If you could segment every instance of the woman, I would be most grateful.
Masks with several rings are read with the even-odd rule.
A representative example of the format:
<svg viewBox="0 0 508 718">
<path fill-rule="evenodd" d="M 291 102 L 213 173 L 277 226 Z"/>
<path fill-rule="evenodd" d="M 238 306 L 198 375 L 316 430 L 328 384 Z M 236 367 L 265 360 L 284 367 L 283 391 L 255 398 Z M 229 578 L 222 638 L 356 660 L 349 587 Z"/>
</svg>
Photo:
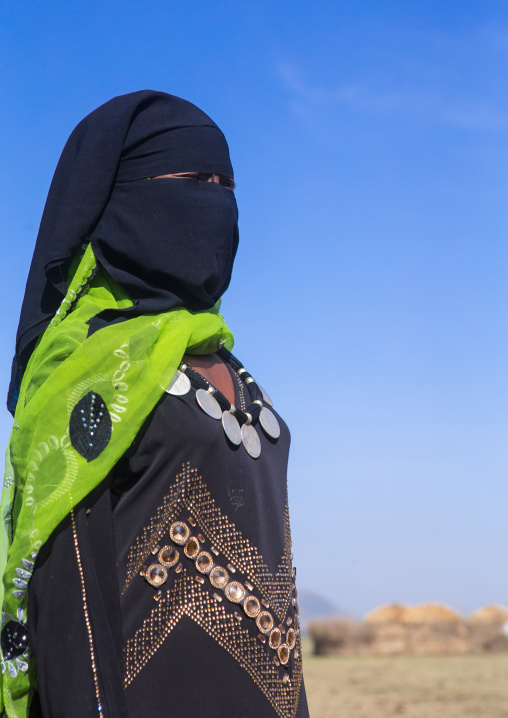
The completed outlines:
<svg viewBox="0 0 508 718">
<path fill-rule="evenodd" d="M 43 215 L 21 313 L 9 400 L 16 417 L 8 451 L 2 505 L 5 522 L 2 632 L 3 708 L 8 717 L 159 716 L 304 717 L 308 715 L 302 679 L 298 611 L 291 558 L 285 474 L 290 433 L 270 408 L 271 400 L 230 352 L 234 340 L 219 312 L 219 299 L 228 286 L 239 237 L 233 175 L 225 138 L 210 118 L 192 104 L 165 93 L 142 91 L 114 98 L 84 119 L 71 134 L 58 164 Z"/>
</svg>

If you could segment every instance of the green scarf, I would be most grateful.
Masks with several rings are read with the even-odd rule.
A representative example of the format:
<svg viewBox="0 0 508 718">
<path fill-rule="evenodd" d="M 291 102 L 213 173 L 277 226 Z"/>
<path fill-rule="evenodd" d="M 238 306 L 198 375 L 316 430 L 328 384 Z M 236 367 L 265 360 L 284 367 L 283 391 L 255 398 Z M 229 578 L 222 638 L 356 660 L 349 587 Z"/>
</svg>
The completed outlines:
<svg viewBox="0 0 508 718">
<path fill-rule="evenodd" d="M 219 303 L 211 310 L 196 313 L 180 307 L 158 315 L 145 315 L 105 327 L 88 338 L 88 320 L 103 310 L 131 307 L 133 303 L 102 269 L 98 271 L 94 254 L 89 244 L 75 271 L 66 296 L 52 322 L 45 331 L 32 355 L 24 375 L 6 458 L 6 469 L 1 506 L 4 528 L 0 538 L 0 571 L 4 578 L 0 586 L 3 627 L 10 621 L 26 623 L 28 585 L 37 552 L 69 512 L 103 480 L 131 444 L 143 423 L 171 381 L 185 352 L 196 354 L 211 354 L 222 341 L 229 350 L 233 345 L 233 337 L 218 310 Z M 69 419 L 75 405 L 91 391 L 101 396 L 112 420 L 111 437 L 103 451 L 95 459 L 87 461 L 72 445 L 69 435 Z M 2 655 L 2 685 L 0 706 L 9 718 L 26 718 L 36 678 L 34 662 L 28 653 L 10 660 Z M 90 286 L 82 291 L 88 281 Z"/>
</svg>

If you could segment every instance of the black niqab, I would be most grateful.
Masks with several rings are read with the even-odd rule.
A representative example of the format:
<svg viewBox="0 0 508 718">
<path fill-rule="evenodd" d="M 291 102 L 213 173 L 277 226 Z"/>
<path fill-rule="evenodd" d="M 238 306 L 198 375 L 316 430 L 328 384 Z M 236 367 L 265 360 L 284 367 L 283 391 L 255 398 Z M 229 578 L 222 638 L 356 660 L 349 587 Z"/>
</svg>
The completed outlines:
<svg viewBox="0 0 508 718">
<path fill-rule="evenodd" d="M 78 124 L 66 144 L 53 177 L 42 219 L 25 291 L 18 330 L 8 406 L 14 412 L 21 377 L 37 339 L 49 323 L 66 293 L 68 264 L 84 242 L 90 240 L 98 261 L 129 294 L 136 306 L 126 314 L 166 311 L 179 305 L 196 310 L 211 308 L 228 286 L 238 243 L 238 214 L 234 193 L 219 184 L 180 179 L 147 180 L 158 175 L 182 172 L 213 173 L 233 178 L 227 143 L 221 131 L 207 115 L 191 103 L 169 94 L 146 90 L 115 97 L 94 111 Z"/>
</svg>

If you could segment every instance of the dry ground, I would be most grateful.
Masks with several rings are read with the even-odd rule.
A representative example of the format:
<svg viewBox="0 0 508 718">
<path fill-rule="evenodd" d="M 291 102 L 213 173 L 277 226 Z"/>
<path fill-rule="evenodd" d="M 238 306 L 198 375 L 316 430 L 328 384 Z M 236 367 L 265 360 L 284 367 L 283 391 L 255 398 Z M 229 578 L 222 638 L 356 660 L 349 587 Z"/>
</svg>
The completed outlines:
<svg viewBox="0 0 508 718">
<path fill-rule="evenodd" d="M 345 657 L 314 657 L 304 650 L 304 673 L 311 718 L 508 718 L 508 654 L 471 656 Z"/>
</svg>

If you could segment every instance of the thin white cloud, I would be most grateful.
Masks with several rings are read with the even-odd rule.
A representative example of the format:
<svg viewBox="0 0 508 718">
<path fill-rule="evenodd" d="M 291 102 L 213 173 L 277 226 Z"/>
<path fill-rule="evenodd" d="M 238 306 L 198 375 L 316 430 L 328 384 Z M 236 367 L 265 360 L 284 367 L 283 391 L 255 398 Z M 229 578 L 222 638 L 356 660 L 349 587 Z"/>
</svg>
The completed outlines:
<svg viewBox="0 0 508 718">
<path fill-rule="evenodd" d="M 442 124 L 461 129 L 487 133 L 508 133 L 508 110 L 493 103 L 479 98 L 456 99 L 447 95 L 446 88 L 436 87 L 417 89 L 395 88 L 390 91 L 380 91 L 359 83 L 330 86 L 324 86 L 306 80 L 303 74 L 295 64 L 280 62 L 278 68 L 278 74 L 281 81 L 290 94 L 290 108 L 314 130 L 323 125 L 323 121 L 329 117 L 337 107 L 345 107 L 361 114 L 379 117 L 397 117 L 401 119 Z"/>
</svg>

